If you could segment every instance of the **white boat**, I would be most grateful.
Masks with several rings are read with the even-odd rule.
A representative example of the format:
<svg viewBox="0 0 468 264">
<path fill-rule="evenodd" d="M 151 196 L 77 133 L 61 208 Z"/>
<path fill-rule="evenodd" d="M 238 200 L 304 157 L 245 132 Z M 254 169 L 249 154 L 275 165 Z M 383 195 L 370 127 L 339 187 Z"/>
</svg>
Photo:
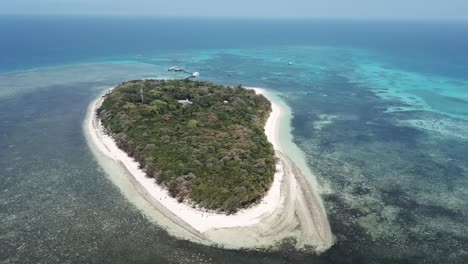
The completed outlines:
<svg viewBox="0 0 468 264">
<path fill-rule="evenodd" d="M 184 68 L 177 66 L 170 66 L 172 67 L 168 68 L 168 71 L 173 71 L 177 72 L 184 71 Z"/>
</svg>

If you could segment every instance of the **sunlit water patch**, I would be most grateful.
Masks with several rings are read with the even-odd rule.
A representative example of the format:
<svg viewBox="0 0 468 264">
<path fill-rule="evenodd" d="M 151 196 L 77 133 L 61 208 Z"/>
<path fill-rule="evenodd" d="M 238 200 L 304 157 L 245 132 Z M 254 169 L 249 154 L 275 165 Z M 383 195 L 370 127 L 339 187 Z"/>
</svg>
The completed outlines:
<svg viewBox="0 0 468 264">
<path fill-rule="evenodd" d="M 388 112 L 397 111 L 406 111 L 419 110 L 430 111 L 468 120 L 468 81 L 463 79 L 457 79 L 436 75 L 426 74 L 401 70 L 391 65 L 387 65 L 376 62 L 372 63 L 360 64 L 358 58 L 355 70 L 347 75 L 352 81 L 371 88 L 378 95 L 384 99 L 403 102 L 405 106 L 389 108 Z"/>
</svg>

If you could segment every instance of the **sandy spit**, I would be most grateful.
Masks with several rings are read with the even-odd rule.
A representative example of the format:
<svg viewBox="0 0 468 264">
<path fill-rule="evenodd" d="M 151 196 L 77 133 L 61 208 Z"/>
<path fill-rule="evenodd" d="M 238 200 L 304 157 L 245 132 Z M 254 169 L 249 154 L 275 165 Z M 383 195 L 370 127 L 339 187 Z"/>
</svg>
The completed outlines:
<svg viewBox="0 0 468 264">
<path fill-rule="evenodd" d="M 84 131 L 89 145 L 93 153 L 112 181 L 121 189 L 122 193 L 151 219 L 177 237 L 205 244 L 220 246 L 226 248 L 244 248 L 253 249 L 273 247 L 286 238 L 292 238 L 296 240 L 296 245 L 298 249 L 312 247 L 319 254 L 333 245 L 333 238 L 325 210 L 318 194 L 318 186 L 314 179 L 304 176 L 303 172 L 286 154 L 292 142 L 284 142 L 283 138 L 290 139 L 290 131 L 282 129 L 289 126 L 291 115 L 290 110 L 278 99 L 263 89 L 253 88 L 258 94 L 262 94 L 272 102 L 272 111 L 265 126 L 265 130 L 268 140 L 272 143 L 279 161 L 276 166 L 277 171 L 274 176 L 274 181 L 269 191 L 260 203 L 231 215 L 221 214 L 195 208 L 185 203 L 178 203 L 176 199 L 172 198 L 165 189 L 156 184 L 154 179 L 148 178 L 142 170 L 138 168 L 138 163 L 117 147 L 114 141 L 105 131 L 96 115 L 96 111 L 104 100 L 105 94 L 100 96 L 90 104 L 84 124 Z M 294 156 L 295 161 L 299 158 Z"/>
</svg>

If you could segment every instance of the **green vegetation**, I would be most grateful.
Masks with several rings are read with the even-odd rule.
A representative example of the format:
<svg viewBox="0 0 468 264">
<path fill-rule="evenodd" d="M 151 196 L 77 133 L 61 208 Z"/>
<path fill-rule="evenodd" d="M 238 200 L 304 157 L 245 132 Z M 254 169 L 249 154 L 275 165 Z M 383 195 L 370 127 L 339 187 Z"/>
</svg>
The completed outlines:
<svg viewBox="0 0 468 264">
<path fill-rule="evenodd" d="M 240 87 L 230 88 L 209 83 L 183 80 L 145 80 L 124 82 L 106 96 L 104 101 L 97 113 L 108 133 L 112 135 L 118 146 L 138 161 L 149 177 L 154 177 L 157 183 L 166 186 L 172 196 L 181 201 L 189 201 L 202 207 L 231 213 L 261 199 L 271 186 L 275 170 L 275 160 L 273 147 L 267 140 L 264 130 L 264 126 L 271 110 L 270 102 L 261 95 L 256 95 L 254 91 Z M 192 103 L 184 103 L 177 101 L 187 99 Z"/>
</svg>

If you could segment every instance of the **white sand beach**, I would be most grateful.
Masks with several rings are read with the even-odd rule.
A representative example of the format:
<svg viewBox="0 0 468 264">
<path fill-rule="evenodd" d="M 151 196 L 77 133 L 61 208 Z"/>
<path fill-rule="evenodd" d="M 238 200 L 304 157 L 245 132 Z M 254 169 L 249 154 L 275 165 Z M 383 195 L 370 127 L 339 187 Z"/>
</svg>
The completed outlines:
<svg viewBox="0 0 468 264">
<path fill-rule="evenodd" d="M 287 238 L 296 238 L 298 248 L 309 246 L 314 247 L 319 254 L 330 247 L 333 243 L 333 238 L 325 211 L 317 191 L 318 186 L 314 180 L 307 179 L 299 167 L 287 157 L 288 145 L 294 143 L 284 144 L 282 140 L 284 133 L 290 133 L 289 129 L 281 129 L 289 126 L 291 112 L 285 105 L 277 103 L 278 99 L 273 97 L 263 89 L 254 88 L 257 94 L 262 94 L 272 102 L 272 111 L 266 123 L 265 130 L 268 140 L 272 143 L 279 161 L 272 186 L 261 202 L 246 209 L 241 210 L 235 214 L 229 215 L 194 208 L 188 204 L 179 202 L 170 196 L 166 190 L 155 183 L 154 179 L 146 177 L 145 173 L 139 168 L 137 163 L 123 151 L 119 149 L 112 138 L 106 134 L 95 113 L 104 99 L 102 95 L 90 105 L 84 127 L 90 147 L 109 176 L 120 188 L 132 202 L 136 190 L 157 214 L 152 216 L 156 222 L 178 237 L 190 239 L 196 242 L 221 246 L 228 248 L 268 248 Z M 142 206 L 141 199 L 137 205 L 147 214 L 151 214 L 147 204 Z M 122 180 L 122 175 L 128 179 Z M 129 192 L 130 186 L 134 189 Z M 290 139 L 290 134 L 285 137 Z"/>
</svg>

